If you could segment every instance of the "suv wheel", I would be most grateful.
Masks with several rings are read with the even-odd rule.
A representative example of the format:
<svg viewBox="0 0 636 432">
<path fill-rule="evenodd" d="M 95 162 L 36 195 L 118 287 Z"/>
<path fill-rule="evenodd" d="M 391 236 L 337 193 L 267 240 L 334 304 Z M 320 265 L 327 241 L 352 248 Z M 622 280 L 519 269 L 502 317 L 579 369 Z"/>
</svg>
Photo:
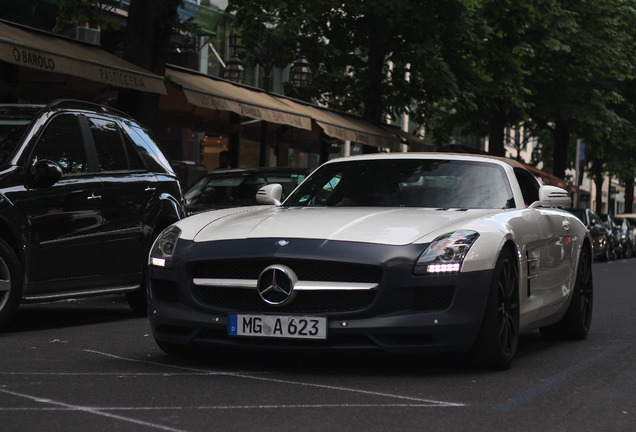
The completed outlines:
<svg viewBox="0 0 636 432">
<path fill-rule="evenodd" d="M 20 264 L 15 254 L 6 242 L 0 239 L 0 327 L 4 326 L 13 318 L 17 311 L 22 293 L 23 278 Z"/>
</svg>

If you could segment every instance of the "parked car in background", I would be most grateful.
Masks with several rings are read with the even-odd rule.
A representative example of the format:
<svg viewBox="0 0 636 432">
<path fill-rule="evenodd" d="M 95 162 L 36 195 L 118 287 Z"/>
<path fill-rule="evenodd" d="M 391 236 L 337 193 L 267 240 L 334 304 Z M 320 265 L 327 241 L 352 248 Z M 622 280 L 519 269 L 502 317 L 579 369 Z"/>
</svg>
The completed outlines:
<svg viewBox="0 0 636 432">
<path fill-rule="evenodd" d="M 623 213 L 615 215 L 616 218 L 627 220 L 628 223 L 633 227 L 634 227 L 633 232 L 635 238 L 636 236 L 636 213 Z"/>
<path fill-rule="evenodd" d="M 145 314 L 147 297 L 142 283 L 147 255 L 152 241 L 166 227 L 184 216 L 181 188 L 173 170 L 145 128 L 126 115 L 110 108 L 79 101 L 59 100 L 46 106 L 26 105 L 0 105 L 0 326 L 10 321 L 21 302 L 39 302 L 94 295 L 125 293 L 131 308 L 139 314 Z"/>
<path fill-rule="evenodd" d="M 591 325 L 593 304 L 592 240 L 581 220 L 559 208 L 572 202 L 566 190 L 552 186 L 542 186 L 520 163 L 509 159 L 439 153 L 392 153 L 356 156 L 329 161 L 311 173 L 284 201 L 280 184 L 265 185 L 258 192 L 258 201 L 266 205 L 208 211 L 191 216 L 168 227 L 154 243 L 149 259 L 149 315 L 153 336 L 162 350 L 182 355 L 189 348 L 203 345 L 260 349 L 362 349 L 407 352 L 465 351 L 486 367 L 507 368 L 514 358 L 521 333 L 538 329 L 545 338 L 585 339 Z"/>
<path fill-rule="evenodd" d="M 628 218 L 622 217 L 614 217 L 614 221 L 618 229 L 618 234 L 621 245 L 622 253 L 624 258 L 628 258 L 633 257 L 636 250 L 636 237 L 634 233 L 636 227 L 632 224 Z"/>
<path fill-rule="evenodd" d="M 611 215 L 607 214 L 599 214 L 600 217 L 608 232 L 608 238 L 609 258 L 612 260 L 618 259 L 623 257 L 624 253 L 623 248 L 623 244 L 621 241 L 621 235 L 620 228 L 615 222 Z"/>
<path fill-rule="evenodd" d="M 184 191 L 193 185 L 197 181 L 208 173 L 205 165 L 196 163 L 191 161 L 185 161 L 171 160 L 170 163 L 177 176 Z"/>
<path fill-rule="evenodd" d="M 235 169 L 215 170 L 209 173 L 194 184 L 184 194 L 188 214 L 192 214 L 207 210 L 214 209 L 259 205 L 260 204 L 256 199 L 256 194 L 261 187 L 274 182 L 282 186 L 283 198 L 293 191 L 308 174 L 308 168 L 253 168 L 251 169 Z"/>
<path fill-rule="evenodd" d="M 587 208 L 568 208 L 566 210 L 578 217 L 584 224 L 592 236 L 594 248 L 594 258 L 600 261 L 607 262 L 611 258 L 610 240 L 610 233 L 604 223 L 602 218 L 592 210 Z"/>
</svg>

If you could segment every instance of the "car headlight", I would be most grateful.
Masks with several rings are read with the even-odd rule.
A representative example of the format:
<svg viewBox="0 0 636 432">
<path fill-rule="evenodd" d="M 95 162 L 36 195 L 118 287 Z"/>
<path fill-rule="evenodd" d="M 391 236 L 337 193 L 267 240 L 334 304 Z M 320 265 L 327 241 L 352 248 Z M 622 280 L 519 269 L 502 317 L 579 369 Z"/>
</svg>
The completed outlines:
<svg viewBox="0 0 636 432">
<path fill-rule="evenodd" d="M 460 230 L 445 234 L 435 239 L 420 256 L 416 262 L 414 271 L 416 274 L 453 273 L 461 271 L 461 266 L 470 248 L 479 236 L 478 232 L 465 230 Z"/>
<path fill-rule="evenodd" d="M 177 242 L 182 231 L 176 226 L 171 226 L 164 230 L 157 238 L 153 244 L 149 256 L 149 264 L 154 266 L 168 268 L 172 267 L 172 261 Z"/>
</svg>

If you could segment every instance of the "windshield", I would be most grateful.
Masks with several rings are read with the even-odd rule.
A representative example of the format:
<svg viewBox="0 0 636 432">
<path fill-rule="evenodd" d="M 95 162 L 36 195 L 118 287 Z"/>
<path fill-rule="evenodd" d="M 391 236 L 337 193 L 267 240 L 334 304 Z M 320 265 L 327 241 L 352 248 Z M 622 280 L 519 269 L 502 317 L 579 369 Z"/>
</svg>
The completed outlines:
<svg viewBox="0 0 636 432">
<path fill-rule="evenodd" d="M 454 160 L 389 159 L 382 160 L 365 160 L 343 161 L 324 165 L 315 172 L 284 202 L 284 206 L 360 206 L 458 208 L 514 208 L 513 194 L 503 168 L 497 164 Z"/>
<path fill-rule="evenodd" d="M 28 128 L 35 116 L 36 112 L 19 111 L 15 112 L 11 111 L 0 111 L 0 163 L 4 164 L 13 153 L 19 144 L 23 135 Z"/>
</svg>

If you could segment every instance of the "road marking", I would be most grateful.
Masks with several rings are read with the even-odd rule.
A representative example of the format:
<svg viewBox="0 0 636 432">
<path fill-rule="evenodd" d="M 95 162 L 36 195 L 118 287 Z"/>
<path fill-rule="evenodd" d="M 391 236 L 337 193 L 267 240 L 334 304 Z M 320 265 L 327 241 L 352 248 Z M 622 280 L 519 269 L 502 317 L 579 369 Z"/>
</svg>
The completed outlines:
<svg viewBox="0 0 636 432">
<path fill-rule="evenodd" d="M 69 404 L 45 398 L 42 398 L 26 394 L 12 391 L 6 389 L 0 388 L 0 392 L 14 396 L 28 399 L 32 401 L 56 406 L 58 411 L 61 407 L 64 411 L 68 410 L 84 412 L 122 421 L 150 427 L 170 432 L 187 432 L 189 431 L 169 427 L 153 423 L 143 421 L 110 413 L 101 408 L 89 407 Z"/>
<path fill-rule="evenodd" d="M 99 416 L 169 432 L 189 432 L 189 431 L 140 420 L 114 413 L 121 412 L 207 410 L 213 411 L 234 410 L 255 410 L 291 409 L 378 408 L 417 408 L 462 407 L 466 404 L 425 399 L 401 395 L 358 389 L 257 376 L 240 372 L 225 372 L 201 369 L 165 364 L 153 361 L 133 359 L 93 350 L 82 350 L 85 352 L 124 361 L 146 364 L 184 371 L 176 373 L 53 373 L 31 372 L 0 372 L 3 376 L 34 375 L 64 376 L 69 375 L 106 376 L 181 376 L 185 375 L 218 376 L 224 376 L 263 381 L 307 387 L 311 387 L 402 400 L 411 402 L 399 403 L 356 404 L 347 403 L 341 404 L 307 404 L 235 405 L 144 407 L 98 407 L 77 405 L 9 390 L 4 386 L 0 387 L 0 393 L 6 394 L 25 399 L 44 405 L 35 407 L 0 407 L 0 412 L 66 411 L 75 411 L 93 414 Z"/>
<path fill-rule="evenodd" d="M 224 405 L 202 406 L 178 406 L 156 407 L 88 407 L 86 406 L 78 407 L 70 405 L 60 408 L 50 407 L 16 407 L 0 408 L 0 412 L 9 411 L 85 411 L 91 412 L 98 411 L 102 413 L 109 411 L 159 411 L 174 410 L 178 411 L 185 410 L 232 410 L 255 409 L 286 409 L 309 408 L 313 409 L 326 408 L 377 408 L 381 407 L 394 408 L 417 408 L 439 406 L 428 404 L 356 404 L 346 403 L 344 404 L 292 404 L 270 405 Z M 38 399 L 37 402 L 49 402 L 49 400 L 43 399 Z M 18 396 L 29 396 L 15 393 L 9 393 Z M 33 401 L 36 397 L 30 397 Z M 5 391 L 0 388 L 0 392 Z"/>
<path fill-rule="evenodd" d="M 212 371 L 173 365 L 169 365 L 153 361 L 133 359 L 93 350 L 83 350 L 87 352 L 120 360 L 148 364 L 198 373 L 206 373 L 210 375 L 219 375 L 285 384 L 325 389 L 376 396 L 413 401 L 426 404 L 426 406 L 457 407 L 466 406 L 462 403 L 458 403 L 425 399 L 401 395 L 343 387 L 279 379 L 267 377 L 261 377 L 242 373 L 230 372 Z"/>
</svg>

